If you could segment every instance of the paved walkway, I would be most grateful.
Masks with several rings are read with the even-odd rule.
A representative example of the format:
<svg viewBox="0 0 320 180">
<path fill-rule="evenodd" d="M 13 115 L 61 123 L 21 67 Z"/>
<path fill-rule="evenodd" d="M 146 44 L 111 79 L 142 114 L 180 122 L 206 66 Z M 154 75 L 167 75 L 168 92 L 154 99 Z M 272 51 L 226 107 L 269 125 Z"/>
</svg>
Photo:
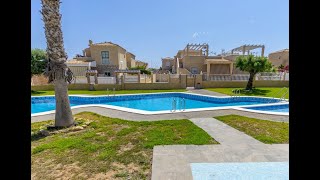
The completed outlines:
<svg viewBox="0 0 320 180">
<path fill-rule="evenodd" d="M 188 112 L 177 112 L 165 114 L 145 115 L 133 113 L 117 110 L 100 107 L 86 107 L 82 108 L 72 109 L 73 115 L 84 111 L 88 111 L 96 113 L 105 116 L 117 118 L 134 121 L 153 121 L 162 120 L 183 119 L 187 119 L 201 117 L 207 118 L 226 115 L 233 114 L 267 120 L 286 122 L 289 122 L 289 116 L 285 115 L 277 115 L 265 114 L 243 111 L 230 109 L 224 110 L 216 110 Z M 33 117 L 31 117 L 31 123 L 43 121 L 50 120 L 54 119 L 54 113 L 51 114 Z"/>
<path fill-rule="evenodd" d="M 217 145 L 179 145 L 155 146 L 153 152 L 152 175 L 152 180 L 165 180 L 169 179 L 174 180 L 191 180 L 192 178 L 190 163 L 208 163 L 231 162 L 264 162 L 289 161 L 289 144 L 276 144 L 272 145 L 264 144 L 245 134 L 213 118 L 193 118 L 189 119 L 204 130 L 221 144 Z"/>
</svg>

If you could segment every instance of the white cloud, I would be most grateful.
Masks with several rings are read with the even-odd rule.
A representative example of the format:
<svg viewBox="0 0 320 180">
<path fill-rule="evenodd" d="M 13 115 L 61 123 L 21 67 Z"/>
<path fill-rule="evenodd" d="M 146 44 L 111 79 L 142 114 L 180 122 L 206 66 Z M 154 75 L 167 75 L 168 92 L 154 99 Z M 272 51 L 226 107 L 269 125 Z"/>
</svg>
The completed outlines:
<svg viewBox="0 0 320 180">
<path fill-rule="evenodd" d="M 204 32 L 194 32 L 192 36 L 192 38 L 198 38 L 202 36 L 210 34 L 207 32 L 202 31 Z"/>
<path fill-rule="evenodd" d="M 192 37 L 195 38 L 199 37 L 199 33 L 195 32 L 196 33 L 193 33 Z"/>
</svg>

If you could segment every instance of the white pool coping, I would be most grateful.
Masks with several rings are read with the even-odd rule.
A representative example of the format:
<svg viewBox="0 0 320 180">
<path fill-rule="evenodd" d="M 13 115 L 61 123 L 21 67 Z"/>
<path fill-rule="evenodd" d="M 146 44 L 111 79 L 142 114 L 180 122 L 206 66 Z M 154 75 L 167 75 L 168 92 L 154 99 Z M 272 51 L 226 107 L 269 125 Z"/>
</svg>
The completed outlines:
<svg viewBox="0 0 320 180">
<path fill-rule="evenodd" d="M 82 105 L 72 106 L 71 109 L 74 109 L 88 107 L 101 107 L 111 109 L 128 112 L 139 114 L 148 115 L 165 114 L 172 113 L 193 112 L 198 111 L 219 110 L 233 109 L 238 110 L 251 112 L 264 114 L 283 115 L 289 115 L 289 113 L 285 112 L 281 112 L 263 111 L 259 110 L 245 109 L 247 107 L 269 106 L 275 105 L 288 104 L 290 103 L 288 102 L 279 102 L 277 103 L 271 103 L 261 104 L 251 105 L 233 106 L 215 107 L 205 108 L 201 108 L 187 109 L 183 111 L 177 110 L 173 112 L 169 110 L 159 111 L 149 111 L 130 108 L 115 106 L 111 105 L 93 104 Z M 218 96 L 204 95 L 195 93 L 185 92 L 159 92 L 157 93 L 146 93 L 132 94 L 128 94 L 114 95 L 117 96 L 125 96 L 136 95 L 157 94 L 163 94 L 173 93 L 190 94 L 200 96 L 212 97 L 217 98 L 228 98 L 232 97 L 227 95 L 225 96 Z M 31 117 L 33 117 L 55 113 L 55 109 L 50 111 L 35 113 L 31 114 Z M 68 96 L 85 97 L 108 97 L 108 95 L 83 95 L 79 94 L 81 95 L 70 95 Z M 270 97 L 250 96 L 238 96 L 241 97 L 253 97 L 270 99 Z M 33 97 L 51 97 L 55 95 L 47 95 L 45 96 L 30 96 Z M 113 95 L 109 95 L 110 97 L 115 96 Z M 278 98 L 273 98 L 276 99 L 280 99 Z"/>
</svg>

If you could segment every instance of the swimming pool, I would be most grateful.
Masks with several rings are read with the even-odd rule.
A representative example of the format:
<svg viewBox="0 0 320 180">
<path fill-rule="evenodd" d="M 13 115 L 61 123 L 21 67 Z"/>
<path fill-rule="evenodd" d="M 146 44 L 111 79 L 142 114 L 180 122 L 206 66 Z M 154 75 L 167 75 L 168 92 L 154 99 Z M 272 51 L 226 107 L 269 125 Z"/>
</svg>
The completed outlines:
<svg viewBox="0 0 320 180">
<path fill-rule="evenodd" d="M 264 111 L 280 112 L 289 112 L 289 104 L 284 104 L 280 105 L 266 106 L 248 107 L 245 109 L 250 109 Z"/>
<path fill-rule="evenodd" d="M 238 110 L 251 112 L 267 114 L 282 115 L 289 115 L 289 102 L 282 102 L 284 103 L 269 104 L 265 104 L 255 105 L 248 107 L 238 107 L 232 108 Z"/>
<path fill-rule="evenodd" d="M 186 93 L 149 93 L 147 94 L 124 95 L 108 96 L 94 96 L 72 95 L 69 96 L 71 107 L 76 108 L 76 107 L 97 106 L 120 110 L 137 113 L 146 114 L 155 114 L 168 113 L 175 109 L 175 111 L 194 111 L 203 110 L 224 109 L 232 107 L 249 107 L 253 105 L 264 104 L 270 103 L 275 104 L 279 103 L 280 99 L 273 99 L 261 97 L 251 97 L 247 96 L 237 97 L 219 97 Z M 31 99 L 31 114 L 36 115 L 54 111 L 55 107 L 55 100 L 54 96 L 33 96 Z"/>
<path fill-rule="evenodd" d="M 194 180 L 223 180 L 227 179 L 233 180 L 237 179 L 238 180 L 255 180 L 259 179 L 270 180 L 289 180 L 289 162 L 246 162 L 244 163 L 191 163 L 192 176 Z"/>
</svg>

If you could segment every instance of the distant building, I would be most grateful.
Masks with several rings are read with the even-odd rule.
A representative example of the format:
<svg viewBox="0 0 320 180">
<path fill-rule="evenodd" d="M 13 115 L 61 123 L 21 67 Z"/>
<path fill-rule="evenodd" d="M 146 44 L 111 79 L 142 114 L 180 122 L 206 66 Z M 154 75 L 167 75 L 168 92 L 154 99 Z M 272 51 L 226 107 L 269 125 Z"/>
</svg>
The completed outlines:
<svg viewBox="0 0 320 180">
<path fill-rule="evenodd" d="M 284 49 L 282 50 L 276 51 L 269 54 L 268 58 L 272 63 L 275 67 L 280 67 L 278 66 L 283 65 L 285 68 L 288 64 L 289 66 L 289 49 Z"/>
<path fill-rule="evenodd" d="M 172 67 L 174 66 L 174 59 L 169 57 L 165 57 L 167 58 L 162 58 L 162 70 L 167 70 L 172 71 Z"/>
<path fill-rule="evenodd" d="M 127 69 L 131 67 L 135 67 L 144 62 L 139 61 L 135 59 L 135 55 L 129 52 L 125 49 L 119 45 L 111 42 L 94 43 L 89 39 L 89 47 L 83 50 L 83 55 L 77 55 L 73 60 L 67 61 L 67 65 L 71 68 L 75 75 L 81 76 L 85 73 L 79 69 L 84 69 L 85 65 L 87 67 L 86 69 L 97 70 L 98 72 L 98 76 L 115 76 L 114 71 L 119 70 L 123 70 Z"/>
<path fill-rule="evenodd" d="M 209 56 L 209 45 L 205 43 L 203 44 L 187 44 L 183 50 L 179 50 L 176 55 L 172 58 L 168 57 L 162 59 L 162 69 L 170 71 L 171 73 L 182 74 L 199 74 L 203 73 L 215 75 L 224 75 L 233 74 L 235 70 L 238 73 L 244 73 L 234 67 L 234 62 L 236 58 L 240 55 L 245 55 L 252 54 L 251 50 L 258 48 L 262 48 L 261 54 L 263 57 L 264 53 L 264 45 L 244 45 L 233 49 L 226 53 L 215 56 Z"/>
</svg>

